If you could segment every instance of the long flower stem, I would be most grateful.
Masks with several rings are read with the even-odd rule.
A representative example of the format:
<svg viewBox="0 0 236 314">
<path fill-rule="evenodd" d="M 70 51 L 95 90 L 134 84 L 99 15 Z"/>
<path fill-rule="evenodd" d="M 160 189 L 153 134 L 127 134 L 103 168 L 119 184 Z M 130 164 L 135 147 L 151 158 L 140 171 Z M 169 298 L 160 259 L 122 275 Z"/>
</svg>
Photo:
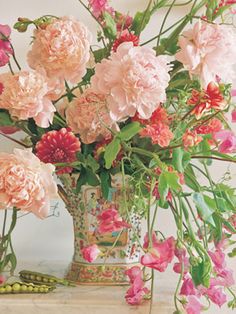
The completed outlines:
<svg viewBox="0 0 236 314">
<path fill-rule="evenodd" d="M 152 314 L 153 302 L 154 291 L 155 281 L 155 272 L 153 268 L 151 271 L 151 296 L 150 303 L 149 314 Z"/>
</svg>

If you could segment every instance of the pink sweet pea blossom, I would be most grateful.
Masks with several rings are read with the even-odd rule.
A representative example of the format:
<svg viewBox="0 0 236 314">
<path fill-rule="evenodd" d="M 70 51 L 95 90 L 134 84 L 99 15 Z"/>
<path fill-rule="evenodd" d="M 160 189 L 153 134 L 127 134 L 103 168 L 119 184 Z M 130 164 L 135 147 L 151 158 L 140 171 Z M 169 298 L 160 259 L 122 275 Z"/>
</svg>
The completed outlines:
<svg viewBox="0 0 236 314">
<path fill-rule="evenodd" d="M 133 305 L 137 305 L 141 304 L 144 299 L 144 297 L 148 295 L 150 292 L 144 285 L 144 283 L 141 277 L 137 276 L 137 278 L 135 278 L 131 286 L 126 293 L 125 298 L 128 304 Z"/>
<path fill-rule="evenodd" d="M 214 139 L 220 142 L 218 150 L 222 153 L 232 153 L 236 152 L 236 137 L 232 131 L 228 130 L 223 130 L 219 132 L 218 132 L 214 135 Z"/>
<path fill-rule="evenodd" d="M 205 88 L 211 81 L 216 81 L 216 76 L 219 76 L 223 80 L 231 81 L 234 73 L 233 66 L 236 62 L 235 56 L 236 52 L 236 35 L 232 27 L 224 25 L 209 23 L 202 21 L 198 21 L 192 28 L 184 32 L 183 33 L 179 40 L 180 51 L 176 55 L 176 59 L 181 62 L 191 75 L 197 75 Z"/>
<path fill-rule="evenodd" d="M 214 303 L 220 307 L 225 303 L 226 303 L 227 299 L 226 295 L 221 287 L 217 287 L 213 285 L 211 285 L 210 288 L 206 289 L 207 288 L 201 287 L 200 289 L 203 295 L 205 295 Z"/>
<path fill-rule="evenodd" d="M 180 291 L 180 295 L 191 296 L 189 295 L 194 295 L 199 296 L 200 294 L 196 288 L 195 288 L 192 278 L 191 279 L 190 275 L 186 274 L 184 277 L 183 283 Z"/>
<path fill-rule="evenodd" d="M 135 280 L 138 276 L 138 278 L 142 278 L 143 274 L 143 273 L 140 267 L 138 266 L 134 266 L 126 271 L 126 275 L 129 277 L 131 285 L 133 283 L 134 283 Z"/>
<path fill-rule="evenodd" d="M 182 266 L 183 268 L 183 272 L 186 273 L 188 272 L 190 264 L 189 261 L 188 257 L 187 256 L 186 257 L 187 253 L 185 249 L 175 249 L 175 255 L 179 260 L 179 262 L 174 264 L 173 269 L 176 273 L 181 273 L 182 271 Z"/>
<path fill-rule="evenodd" d="M 53 173 L 55 169 L 54 165 L 41 163 L 39 159 L 29 150 L 14 149 L 14 154 L 0 153 L 0 209 L 6 209 L 14 207 L 24 211 L 32 212 L 36 215 L 41 218 L 47 217 L 50 207 L 50 199 L 57 197 L 57 186 L 53 179 Z"/>
<path fill-rule="evenodd" d="M 119 231 L 124 228 L 130 228 L 131 226 L 120 217 L 119 213 L 116 208 L 112 207 L 111 208 L 104 211 L 97 217 L 99 226 L 98 227 L 98 232 L 102 234 L 110 232 Z"/>
<path fill-rule="evenodd" d="M 94 244 L 83 248 L 81 251 L 83 258 L 90 263 L 94 262 L 97 258 L 101 252 L 96 244 Z"/>
<path fill-rule="evenodd" d="M 126 120 L 129 117 L 134 117 L 137 111 L 141 119 L 149 119 L 154 111 L 158 108 L 160 104 L 166 100 L 166 91 L 170 78 L 169 73 L 170 67 L 167 56 L 156 56 L 153 49 L 146 47 L 134 47 L 132 42 L 123 43 L 118 47 L 117 51 L 112 53 L 109 59 L 103 59 L 101 63 L 96 64 L 95 69 L 95 74 L 91 79 L 92 88 L 99 93 L 107 95 L 107 104 L 112 118 L 116 121 Z"/>
<path fill-rule="evenodd" d="M 161 272 L 165 271 L 169 263 L 173 260 L 174 256 L 175 245 L 175 241 L 173 237 L 169 237 L 169 238 L 163 241 L 157 241 L 155 244 L 154 242 L 152 248 L 148 249 L 147 253 L 141 257 L 141 264 L 148 267 L 155 269 Z"/>
<path fill-rule="evenodd" d="M 10 42 L 9 38 L 11 33 L 11 30 L 9 26 L 7 25 L 1 25 L 0 23 L 0 67 L 5 66 L 9 61 L 9 55 L 13 54 L 13 51 Z"/>
<path fill-rule="evenodd" d="M 202 308 L 203 310 L 203 306 L 200 302 L 199 299 L 195 296 L 190 295 L 187 299 L 188 303 L 184 305 L 184 307 L 186 311 L 187 314 L 201 314 Z"/>
<path fill-rule="evenodd" d="M 114 11 L 110 6 L 108 2 L 108 0 L 89 0 L 89 4 L 92 12 L 95 17 L 98 18 L 105 12 L 109 12 L 111 15 Z"/>
</svg>

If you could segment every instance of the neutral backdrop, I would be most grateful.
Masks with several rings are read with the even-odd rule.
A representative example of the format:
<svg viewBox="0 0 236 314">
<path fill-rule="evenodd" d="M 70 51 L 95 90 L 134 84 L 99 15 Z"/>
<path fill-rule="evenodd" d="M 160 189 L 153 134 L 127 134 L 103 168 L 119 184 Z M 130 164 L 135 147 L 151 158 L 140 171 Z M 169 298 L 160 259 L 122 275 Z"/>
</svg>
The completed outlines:
<svg viewBox="0 0 236 314">
<path fill-rule="evenodd" d="M 72 221 L 63 204 L 60 200 L 56 200 L 52 205 L 52 216 L 43 221 L 39 220 L 31 214 L 23 217 L 18 220 L 16 228 L 14 232 L 13 243 L 19 260 L 33 260 L 37 261 L 56 260 L 61 260 L 70 261 L 73 253 L 73 230 Z M 94 42 L 95 44 L 97 24 L 89 15 L 77 0 L 6 0 L 0 0 L 0 24 L 8 24 L 12 27 L 18 17 L 27 17 L 33 19 L 48 14 L 59 16 L 66 15 L 73 15 L 88 25 L 94 36 Z M 32 28 L 27 33 L 19 34 L 14 30 L 11 37 L 16 51 L 17 57 L 23 68 L 27 68 L 26 61 L 26 54 L 29 49 L 29 45 L 31 40 Z M 144 9 L 148 1 L 146 0 L 120 0 L 112 2 L 115 8 L 125 13 L 129 12 L 132 16 L 135 11 Z M 161 230 L 170 235 L 175 232 L 174 222 L 169 211 L 161 210 L 158 219 L 158 224 Z M 163 18 L 163 11 L 161 11 L 155 16 L 142 37 L 142 41 L 148 39 L 159 32 L 159 28 Z M 214 177 L 219 179 L 223 174 L 225 170 L 229 170 L 234 178 L 232 184 L 236 184 L 235 176 L 236 168 L 231 165 L 224 166 L 220 163 L 215 163 L 212 167 L 212 172 Z M 6 151 L 11 152 L 16 145 L 0 136 L 0 151 Z M 179 15 L 186 14 L 182 9 L 177 9 L 171 16 L 171 23 L 178 19 Z M 236 262 L 230 261 L 232 267 L 236 268 Z M 0 227 L 2 222 L 2 216 L 0 213 Z M 226 309 L 218 312 L 221 313 L 226 313 Z M 0 69 L 0 72 L 6 71 L 8 69 Z M 19 133 L 18 137 L 22 137 Z"/>
</svg>

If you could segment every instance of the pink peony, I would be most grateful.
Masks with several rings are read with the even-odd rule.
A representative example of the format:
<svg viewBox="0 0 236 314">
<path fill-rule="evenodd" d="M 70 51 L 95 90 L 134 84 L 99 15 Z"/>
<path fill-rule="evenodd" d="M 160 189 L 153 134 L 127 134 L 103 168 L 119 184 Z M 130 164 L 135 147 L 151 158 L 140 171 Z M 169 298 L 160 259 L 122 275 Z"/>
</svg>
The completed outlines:
<svg viewBox="0 0 236 314">
<path fill-rule="evenodd" d="M 53 180 L 52 174 L 54 171 L 54 166 L 50 164 L 44 164 L 29 150 L 14 149 L 14 154 L 0 153 L 0 208 L 3 209 L 14 207 L 26 211 L 32 212 L 40 218 L 45 218 L 48 214 L 50 207 L 50 199 L 57 196 L 57 188 L 56 184 Z"/>
<path fill-rule="evenodd" d="M 180 51 L 176 55 L 176 59 L 181 62 L 191 75 L 197 75 L 205 87 L 212 81 L 216 81 L 216 76 L 219 76 L 221 79 L 229 81 L 233 76 L 233 66 L 236 62 L 235 58 L 236 50 L 236 35 L 234 31 L 231 27 L 224 25 L 209 23 L 202 21 L 198 21 L 194 26 L 194 27 L 183 33 L 179 40 Z"/>
<path fill-rule="evenodd" d="M 78 98 L 74 98 L 71 103 L 70 102 L 65 111 L 66 118 L 68 125 L 74 133 L 79 134 L 83 143 L 88 144 L 105 139 L 111 137 L 111 133 L 108 128 L 118 130 L 116 125 L 110 116 L 106 106 L 106 99 L 104 95 L 94 93 L 91 89 L 87 89 L 84 94 L 78 96 Z"/>
<path fill-rule="evenodd" d="M 203 310 L 203 306 L 200 302 L 198 298 L 195 296 L 191 296 L 191 294 L 188 298 L 188 303 L 184 305 L 184 307 L 186 311 L 187 314 L 201 314 L 202 310 Z"/>
<path fill-rule="evenodd" d="M 220 141 L 219 148 L 219 152 L 224 153 L 235 153 L 236 151 L 236 137 L 232 131 L 228 130 L 223 130 L 214 134 L 214 139 L 218 141 Z"/>
<path fill-rule="evenodd" d="M 9 39 L 11 32 L 11 30 L 9 26 L 7 25 L 1 25 L 0 23 L 0 67 L 5 66 L 9 61 L 9 55 L 13 54 L 13 52 Z"/>
<path fill-rule="evenodd" d="M 86 72 L 86 65 L 90 58 L 90 52 L 91 34 L 85 26 L 72 17 L 63 17 L 59 19 L 55 19 L 44 29 L 39 28 L 34 31 L 34 39 L 31 51 L 28 54 L 28 62 L 31 68 L 36 69 L 41 66 L 46 72 L 47 76 L 51 79 L 56 77 L 62 81 L 66 80 L 72 83 L 76 83 L 79 82 Z"/>
<path fill-rule="evenodd" d="M 96 244 L 95 244 L 85 247 L 81 250 L 83 258 L 90 263 L 94 262 L 97 258 L 101 252 Z"/>
<path fill-rule="evenodd" d="M 121 218 L 117 210 L 113 207 L 104 211 L 97 217 L 99 223 L 98 232 L 102 234 L 111 232 L 123 230 L 121 229 L 126 228 L 130 228 L 131 226 Z"/>
<path fill-rule="evenodd" d="M 131 286 L 126 293 L 125 298 L 128 304 L 133 305 L 137 305 L 141 304 L 144 299 L 144 297 L 148 295 L 150 292 L 145 286 L 144 288 L 144 284 L 143 280 L 139 277 L 137 277 L 133 282 Z"/>
<path fill-rule="evenodd" d="M 38 126 L 45 128 L 49 126 L 50 123 L 52 123 L 54 113 L 56 110 L 51 101 L 49 95 L 53 88 L 44 75 L 38 72 L 34 71 L 22 71 L 12 75 L 11 73 L 7 73 L 0 75 L 0 82 L 4 83 L 4 88 L 2 93 L 0 96 L 0 108 L 8 110 L 10 114 L 13 119 L 24 120 L 31 118 L 33 118 Z"/>
<path fill-rule="evenodd" d="M 155 243 L 153 243 L 153 248 L 149 249 L 147 253 L 141 257 L 141 264 L 147 267 L 149 267 L 157 270 L 161 272 L 165 271 L 169 263 L 173 260 L 175 247 L 175 241 L 173 237 L 169 237 L 169 238 L 163 241 L 159 241 Z"/>
<path fill-rule="evenodd" d="M 92 86 L 97 92 L 107 95 L 107 103 L 111 116 L 115 121 L 124 120 L 129 117 L 133 117 L 137 111 L 141 119 L 148 119 L 159 105 L 166 100 L 166 91 L 170 78 L 168 72 L 170 69 L 166 56 L 156 56 L 153 49 L 145 47 L 134 47 L 132 42 L 123 43 L 118 47 L 117 52 L 111 54 L 110 59 L 103 59 L 101 63 L 96 65 L 95 70 L 95 74 L 91 79 Z"/>
</svg>

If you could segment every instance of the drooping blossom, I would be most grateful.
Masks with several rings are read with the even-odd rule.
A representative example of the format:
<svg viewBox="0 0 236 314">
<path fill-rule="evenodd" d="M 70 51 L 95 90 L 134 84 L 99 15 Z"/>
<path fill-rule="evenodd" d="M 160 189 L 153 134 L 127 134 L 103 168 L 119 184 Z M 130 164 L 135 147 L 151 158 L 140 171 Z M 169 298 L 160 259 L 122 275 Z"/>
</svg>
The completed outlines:
<svg viewBox="0 0 236 314">
<path fill-rule="evenodd" d="M 174 237 L 170 237 L 163 241 L 158 241 L 158 240 L 153 243 L 151 248 L 149 248 L 146 254 L 141 257 L 141 264 L 147 267 L 149 267 L 157 270 L 161 272 L 165 271 L 169 263 L 171 263 L 174 257 L 175 243 Z"/>
<path fill-rule="evenodd" d="M 83 257 L 87 262 L 91 263 L 95 261 L 101 252 L 97 245 L 95 244 L 82 248 L 81 252 Z"/>
<path fill-rule="evenodd" d="M 50 163 L 54 164 L 59 163 L 69 163 L 73 162 L 77 160 L 76 153 L 81 150 L 81 144 L 79 140 L 71 131 L 66 129 L 67 128 L 63 128 L 58 131 L 55 130 L 45 133 L 42 137 L 37 143 L 35 148 L 37 157 L 45 163 Z M 69 173 L 72 172 L 73 168 L 69 166 L 63 167 L 57 167 L 57 174 Z"/>
<path fill-rule="evenodd" d="M 132 42 L 134 47 L 139 45 L 139 37 L 134 34 L 126 29 L 120 35 L 114 42 L 112 48 L 113 51 L 116 52 L 118 47 L 123 43 L 126 42 Z"/>
<path fill-rule="evenodd" d="M 185 309 L 187 314 L 201 314 L 202 311 L 204 307 L 203 306 L 200 302 L 198 297 L 190 295 L 187 299 L 187 303 L 185 304 L 184 305 L 184 309 Z"/>
<path fill-rule="evenodd" d="M 190 147 L 194 147 L 196 146 L 203 140 L 201 136 L 199 136 L 195 130 L 192 131 L 187 129 L 182 138 L 183 144 L 183 145 L 187 150 Z"/>
<path fill-rule="evenodd" d="M 131 285 L 131 286 L 127 291 L 125 297 L 127 303 L 131 305 L 139 305 L 144 301 L 144 297 L 149 295 L 150 293 L 149 289 L 145 287 L 145 284 L 143 280 L 138 276 L 133 282 Z"/>
<path fill-rule="evenodd" d="M 137 112 L 141 119 L 149 119 L 154 111 L 158 108 L 160 104 L 166 100 L 166 91 L 170 78 L 168 72 L 170 69 L 166 56 L 156 56 L 154 51 L 150 48 L 146 47 L 134 47 L 132 42 L 128 42 L 120 45 L 115 53 L 112 53 L 109 59 L 103 59 L 102 62 L 97 64 L 95 68 L 95 74 L 91 79 L 92 87 L 98 92 L 107 95 L 107 104 L 112 118 L 116 121 L 126 120 L 129 117 L 133 117 Z"/>
<path fill-rule="evenodd" d="M 90 58 L 90 46 L 92 37 L 86 26 L 72 17 L 63 17 L 59 19 L 52 19 L 51 23 L 47 25 L 46 29 L 39 28 L 34 31 L 34 38 L 32 47 L 28 54 L 28 62 L 30 67 L 34 69 L 43 68 L 50 79 L 56 78 L 64 82 L 64 80 L 73 83 L 78 83 L 86 73 L 86 65 Z"/>
<path fill-rule="evenodd" d="M 143 274 L 143 273 L 140 267 L 138 266 L 134 266 L 132 267 L 125 272 L 128 277 L 129 277 L 131 285 L 134 282 L 137 277 L 142 278 Z"/>
<path fill-rule="evenodd" d="M 180 291 L 180 295 L 191 296 L 189 295 L 200 296 L 200 293 L 195 286 L 192 279 L 189 274 L 185 274 L 184 279 L 183 277 L 183 282 Z"/>
<path fill-rule="evenodd" d="M 196 90 L 193 90 L 192 93 L 191 97 L 188 101 L 189 105 L 193 106 L 193 111 L 192 109 L 191 114 L 195 115 L 196 119 L 200 119 L 204 114 L 209 113 L 212 109 L 214 110 L 221 111 L 226 109 L 228 105 L 228 104 L 224 98 L 220 90 L 219 85 L 213 82 L 210 82 L 207 86 L 207 88 L 200 91 Z"/>
<path fill-rule="evenodd" d="M 11 30 L 9 26 L 0 24 L 0 67 L 5 66 L 9 61 L 10 55 L 14 54 L 11 46 L 10 39 Z M 0 93 L 1 95 L 1 91 Z"/>
<path fill-rule="evenodd" d="M 227 302 L 227 297 L 225 293 L 224 293 L 222 288 L 221 287 L 217 287 L 213 286 L 206 290 L 204 294 L 208 296 L 208 297 L 212 302 L 220 307 Z"/>
<path fill-rule="evenodd" d="M 110 5 L 108 0 L 89 0 L 90 9 L 94 16 L 97 18 L 101 17 L 101 16 L 104 12 L 113 13 L 114 11 Z"/>
<path fill-rule="evenodd" d="M 214 134 L 214 139 L 217 141 L 219 141 L 219 146 L 218 148 L 219 152 L 224 153 L 232 153 L 236 152 L 236 137 L 234 133 L 232 131 L 228 130 L 223 130 Z"/>
<path fill-rule="evenodd" d="M 173 269 L 176 273 L 181 273 L 183 267 L 183 273 L 186 274 L 189 270 L 190 265 L 189 260 L 188 256 L 187 258 L 187 253 L 185 249 L 180 249 L 176 248 L 175 251 L 175 255 L 178 259 L 180 261 L 174 264 Z"/>
<path fill-rule="evenodd" d="M 118 130 L 116 123 L 112 120 L 109 114 L 106 104 L 106 98 L 104 95 L 95 93 L 92 90 L 88 89 L 81 95 L 79 95 L 70 102 L 65 110 L 66 120 L 69 126 L 75 134 L 79 134 L 83 143 L 88 144 L 105 139 L 111 137 L 111 133 L 109 129 Z"/>
<path fill-rule="evenodd" d="M 51 84 L 43 74 L 37 71 L 21 71 L 13 75 L 10 73 L 5 73 L 0 75 L 0 82 L 4 84 L 4 89 L 0 96 L 0 108 L 8 110 L 12 118 L 20 120 L 26 120 L 30 118 L 33 118 L 38 126 L 45 128 L 49 126 L 53 119 L 54 113 L 56 110 L 51 101 L 50 93 L 51 93 L 54 87 Z"/>
<path fill-rule="evenodd" d="M 236 62 L 235 57 L 236 51 L 236 47 L 235 43 L 236 39 L 236 35 L 232 27 L 226 25 L 209 23 L 200 20 L 194 24 L 193 28 L 183 32 L 182 36 L 180 36 L 178 44 L 180 46 L 180 50 L 176 55 L 176 59 L 182 63 L 192 76 L 196 75 L 199 77 L 204 87 L 206 87 L 210 82 L 215 81 L 217 76 L 224 80 L 228 81 L 232 80 L 233 74 L 233 66 Z"/>
<path fill-rule="evenodd" d="M 14 154 L 0 153 L 0 209 L 5 209 L 15 207 L 21 210 L 31 212 L 41 218 L 47 217 L 50 207 L 50 199 L 57 197 L 57 186 L 53 179 L 54 166 L 50 164 L 44 164 L 29 150 L 14 149 Z"/>
</svg>

